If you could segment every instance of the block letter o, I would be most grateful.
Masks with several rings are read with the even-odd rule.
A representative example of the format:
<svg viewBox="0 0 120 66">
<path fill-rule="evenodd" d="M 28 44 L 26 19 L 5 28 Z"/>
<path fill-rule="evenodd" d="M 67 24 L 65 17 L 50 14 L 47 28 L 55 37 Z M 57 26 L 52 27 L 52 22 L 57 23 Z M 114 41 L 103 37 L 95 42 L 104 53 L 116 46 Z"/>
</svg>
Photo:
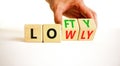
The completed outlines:
<svg viewBox="0 0 120 66">
<path fill-rule="evenodd" d="M 57 33 L 55 29 L 54 28 L 50 28 L 49 30 L 48 28 L 47 35 L 48 37 L 52 39 L 54 39 L 57 35 Z M 52 36 L 50 35 L 50 31 L 53 31 L 54 33 L 54 35 Z"/>
</svg>

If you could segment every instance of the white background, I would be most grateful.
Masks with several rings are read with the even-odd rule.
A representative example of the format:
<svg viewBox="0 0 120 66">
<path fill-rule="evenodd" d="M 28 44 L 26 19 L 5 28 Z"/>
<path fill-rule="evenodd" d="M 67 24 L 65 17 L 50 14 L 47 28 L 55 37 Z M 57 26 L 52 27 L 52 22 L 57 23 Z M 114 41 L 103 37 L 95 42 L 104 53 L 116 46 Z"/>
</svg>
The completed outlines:
<svg viewBox="0 0 120 66">
<path fill-rule="evenodd" d="M 48 3 L 47 3 L 43 0 L 0 0 L 0 66 L 120 66 L 120 28 L 119 23 L 120 25 L 119 19 L 120 17 L 119 0 L 84 0 L 85 4 L 95 11 L 97 14 L 98 24 L 98 28 L 95 36 L 94 41 L 63 41 L 60 43 L 53 43 L 55 44 L 49 43 L 27 43 L 23 41 L 24 37 L 24 24 L 54 24 L 54 20 L 53 14 L 49 7 Z"/>
</svg>

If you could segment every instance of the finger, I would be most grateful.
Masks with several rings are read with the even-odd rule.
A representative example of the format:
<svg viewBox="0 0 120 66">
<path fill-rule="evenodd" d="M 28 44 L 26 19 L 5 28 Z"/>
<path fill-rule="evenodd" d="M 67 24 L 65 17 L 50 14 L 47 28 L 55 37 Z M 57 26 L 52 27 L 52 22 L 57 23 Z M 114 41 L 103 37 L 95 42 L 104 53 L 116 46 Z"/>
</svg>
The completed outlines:
<svg viewBox="0 0 120 66">
<path fill-rule="evenodd" d="M 97 22 L 96 13 L 93 11 L 92 11 L 94 19 L 96 25 L 97 27 Z"/>
<path fill-rule="evenodd" d="M 64 13 L 64 16 L 71 18 L 84 18 L 84 17 L 81 13 L 71 10 L 67 11 Z"/>
<path fill-rule="evenodd" d="M 93 14 L 94 20 L 96 24 L 97 27 L 97 16 L 95 12 L 91 10 Z"/>
<path fill-rule="evenodd" d="M 79 6 L 80 8 L 79 9 L 82 15 L 87 18 L 93 18 L 93 15 L 91 11 L 82 3 L 80 3 Z"/>
<path fill-rule="evenodd" d="M 89 8 L 90 11 L 92 12 L 93 18 L 95 22 L 95 23 L 97 27 L 97 16 L 95 12 Z"/>
<path fill-rule="evenodd" d="M 76 7 L 73 6 L 73 7 L 69 9 L 65 12 L 63 14 L 64 16 L 72 18 L 79 18 L 83 17 Z"/>
</svg>

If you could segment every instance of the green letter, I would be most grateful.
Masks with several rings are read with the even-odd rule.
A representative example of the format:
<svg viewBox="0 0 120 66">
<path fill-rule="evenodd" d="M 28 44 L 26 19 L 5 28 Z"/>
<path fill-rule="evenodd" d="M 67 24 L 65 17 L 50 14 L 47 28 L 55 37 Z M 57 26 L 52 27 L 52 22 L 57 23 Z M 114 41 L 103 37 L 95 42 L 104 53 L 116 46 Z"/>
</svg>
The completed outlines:
<svg viewBox="0 0 120 66">
<path fill-rule="evenodd" d="M 85 21 L 87 20 L 83 20 L 83 21 L 87 26 L 89 29 L 90 25 L 89 24 L 90 20 Z"/>
<path fill-rule="evenodd" d="M 69 22 L 71 22 L 72 26 L 73 29 L 74 27 L 74 23 L 72 23 L 76 21 L 74 20 L 64 20 L 65 26 L 66 29 L 68 24 L 69 25 L 68 21 Z"/>
</svg>

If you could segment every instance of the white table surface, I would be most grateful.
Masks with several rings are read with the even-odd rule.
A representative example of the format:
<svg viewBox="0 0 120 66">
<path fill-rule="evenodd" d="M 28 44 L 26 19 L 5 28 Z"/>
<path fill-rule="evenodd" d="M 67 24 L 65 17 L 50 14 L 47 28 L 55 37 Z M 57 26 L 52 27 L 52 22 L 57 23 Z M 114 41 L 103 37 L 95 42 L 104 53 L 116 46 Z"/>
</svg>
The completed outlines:
<svg viewBox="0 0 120 66">
<path fill-rule="evenodd" d="M 95 37 L 93 41 L 63 41 L 60 43 L 30 43 L 24 42 L 24 31 L 9 29 L 0 29 L 0 66 L 82 66 L 119 66 L 120 64 L 120 29 L 98 29 L 96 33 Z"/>
</svg>

